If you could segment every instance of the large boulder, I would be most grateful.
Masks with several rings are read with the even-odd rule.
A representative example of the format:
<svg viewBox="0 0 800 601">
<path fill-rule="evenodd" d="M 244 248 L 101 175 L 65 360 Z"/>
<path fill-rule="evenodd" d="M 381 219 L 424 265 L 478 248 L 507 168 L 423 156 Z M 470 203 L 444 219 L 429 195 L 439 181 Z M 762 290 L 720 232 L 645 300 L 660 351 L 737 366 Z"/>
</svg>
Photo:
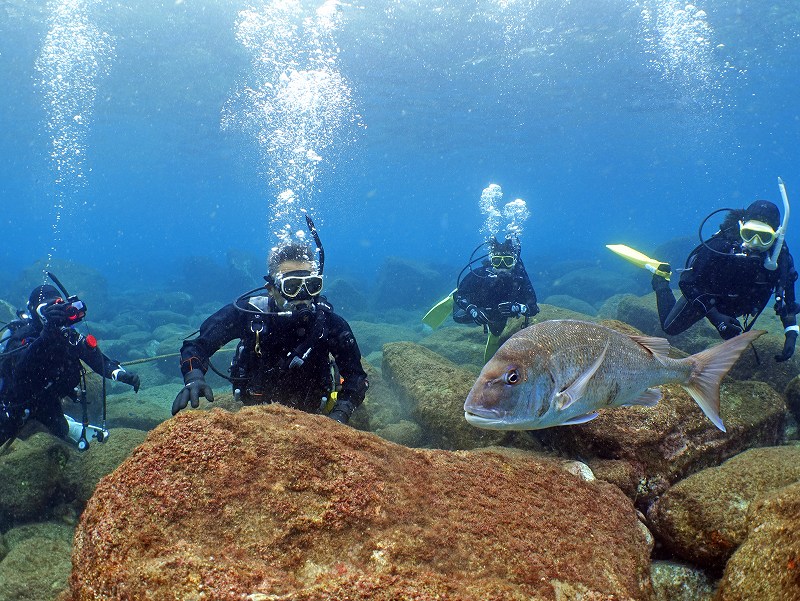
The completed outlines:
<svg viewBox="0 0 800 601">
<path fill-rule="evenodd" d="M 26 437 L 14 440 L 4 454 L 0 455 L 0 481 L 9 485 L 0 486 L 0 530 L 6 530 L 11 526 L 29 523 L 80 511 L 91 494 L 100 478 L 114 470 L 144 438 L 144 432 L 120 428 L 111 430 L 107 441 L 102 444 L 93 440 L 86 452 L 79 452 L 75 446 L 67 443 L 45 431 L 36 431 Z"/>
<path fill-rule="evenodd" d="M 13 546 L 0 563 L 0 599 L 11 601 L 42 601 L 55 600 L 57 595 L 66 589 L 71 567 L 71 542 L 58 539 L 38 537 L 33 537 L 24 540 Z"/>
<path fill-rule="evenodd" d="M 785 394 L 788 408 L 794 416 L 795 420 L 800 421 L 800 376 L 795 376 L 786 387 Z"/>
<path fill-rule="evenodd" d="M 12 525 L 40 519 L 50 513 L 55 505 L 62 503 L 65 499 L 67 487 L 64 468 L 72 461 L 77 460 L 77 451 L 73 451 L 67 444 L 45 432 L 35 432 L 27 438 L 14 440 L 0 458 L 0 507 L 0 530 L 5 531 Z"/>
<path fill-rule="evenodd" d="M 782 439 L 787 409 L 782 397 L 770 386 L 761 382 L 742 382 L 730 381 L 721 387 L 721 416 L 728 432 L 721 432 L 708 420 L 685 390 L 677 385 L 660 386 L 664 398 L 654 407 L 626 407 L 600 411 L 599 417 L 585 424 L 544 430 L 539 434 L 542 439 L 557 449 L 575 456 L 584 457 L 600 478 L 614 476 L 607 468 L 606 460 L 622 460 L 630 465 L 630 470 L 615 469 L 624 480 L 618 484 L 625 490 L 630 490 L 632 473 L 638 480 L 634 493 L 637 502 L 643 509 L 675 482 L 703 468 L 714 466 L 749 447 L 777 445 Z"/>
<path fill-rule="evenodd" d="M 393 387 L 410 417 L 420 425 L 425 432 L 429 446 L 447 449 L 467 449 L 499 444 L 507 437 L 505 433 L 474 428 L 465 421 L 463 406 L 477 373 L 462 368 L 425 347 L 409 342 L 398 342 L 384 345 L 382 374 L 388 385 Z"/>
<path fill-rule="evenodd" d="M 800 599 L 800 513 L 800 481 L 760 497 L 750 506 L 747 517 L 747 534 L 745 539 L 727 563 L 715 597 L 715 601 L 792 601 Z"/>
<path fill-rule="evenodd" d="M 773 356 L 781 354 L 784 344 L 783 332 L 779 335 L 771 333 L 762 336 L 752 344 L 752 348 L 743 353 L 741 357 L 729 372 L 730 377 L 740 380 L 757 380 L 768 383 L 778 392 L 783 392 L 792 379 L 800 372 L 800 354 L 796 354 L 786 362 L 776 362 Z M 759 319 L 759 327 L 763 320 Z"/>
<path fill-rule="evenodd" d="M 768 492 L 800 481 L 800 446 L 781 446 L 748 450 L 730 459 L 718 467 L 706 469 L 692 475 L 673 486 L 649 509 L 648 518 L 658 539 L 676 555 L 704 567 L 721 568 L 747 535 L 746 514 L 751 503 Z"/>
<path fill-rule="evenodd" d="M 707 574 L 695 567 L 668 561 L 654 561 L 651 567 L 651 577 L 655 595 L 655 601 L 711 601 L 714 591 L 713 583 Z"/>
<path fill-rule="evenodd" d="M 349 323 L 357 341 L 362 355 L 366 356 L 373 352 L 381 350 L 384 344 L 397 341 L 416 341 L 421 337 L 420 333 L 408 327 L 401 325 L 360 321 L 350 321 Z"/>
<path fill-rule="evenodd" d="M 384 601 L 400 599 L 477 601 L 487 599 L 589 599 L 652 600 L 648 536 L 629 500 L 614 487 L 571 474 L 557 464 L 526 453 L 458 452 L 407 449 L 324 418 L 273 405 L 244 408 L 235 414 L 220 411 L 183 413 L 157 428 L 113 474 L 103 479 L 83 514 L 76 533 L 70 599 L 83 601 L 116 598 L 171 600 L 201 598 L 220 600 L 261 599 Z"/>
</svg>

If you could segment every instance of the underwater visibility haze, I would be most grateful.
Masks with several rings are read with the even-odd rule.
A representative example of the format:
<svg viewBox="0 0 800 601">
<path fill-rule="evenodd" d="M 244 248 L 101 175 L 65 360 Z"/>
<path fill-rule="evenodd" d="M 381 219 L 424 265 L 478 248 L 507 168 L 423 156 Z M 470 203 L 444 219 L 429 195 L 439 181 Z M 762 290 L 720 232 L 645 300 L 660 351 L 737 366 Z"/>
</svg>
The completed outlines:
<svg viewBox="0 0 800 601">
<path fill-rule="evenodd" d="M 724 1 L 694 5 L 670 0 L 489 0 L 478 2 L 144 2 L 55 0 L 0 3 L 0 106 L 4 126 L 0 138 L 4 277 L 46 256 L 78 260 L 101 269 L 112 282 L 162 283 L 182 257 L 201 255 L 221 257 L 232 247 L 263 257 L 284 225 L 301 230 L 296 211 L 311 211 L 329 250 L 330 271 L 370 274 L 389 255 L 461 265 L 480 238 L 484 217 L 478 208 L 482 189 L 495 182 L 509 198 L 524 198 L 531 213 L 522 239 L 525 257 L 607 261 L 604 244 L 617 241 L 651 249 L 671 238 L 693 236 L 701 217 L 721 206 L 744 206 L 757 197 L 778 201 L 776 178 L 782 175 L 791 194 L 797 187 L 798 10 L 793 2 Z"/>
<path fill-rule="evenodd" d="M 518 512 L 486 533 L 480 513 L 447 506 L 460 523 L 450 567 L 459 576 L 440 590 L 457 590 L 469 561 L 477 566 L 471 596 L 502 582 L 512 598 L 550 598 L 525 586 L 560 581 L 624 598 L 648 599 L 651 550 L 632 508 L 647 514 L 657 542 L 653 559 L 678 557 L 717 579 L 743 540 L 744 514 L 736 528 L 719 528 L 701 551 L 687 550 L 671 527 L 667 495 L 702 469 L 746 452 L 796 439 L 800 358 L 773 363 L 785 335 L 769 304 L 757 326 L 767 331 L 741 359 L 722 384 L 723 433 L 716 390 L 697 401 L 719 430 L 678 386 L 646 387 L 674 381 L 694 388 L 685 372 L 720 336 L 704 322 L 669 340 L 689 360 L 669 361 L 657 317 L 648 274 L 610 252 L 605 245 L 627 245 L 680 271 L 708 214 L 766 198 L 782 208 L 779 177 L 796 208 L 788 222 L 787 245 L 800 246 L 800 3 L 793 0 L 114 0 L 0 0 L 0 312 L 9 321 L 50 269 L 87 303 L 86 333 L 96 334 L 103 351 L 141 375 L 141 391 L 108 382 L 110 440 L 65 463 L 85 469 L 77 484 L 42 485 L 39 510 L 0 491 L 0 599 L 11 590 L 13 527 L 45 517 L 66 530 L 59 584 L 66 586 L 73 531 L 100 476 L 85 464 L 97 447 L 114 454 L 115 466 L 154 429 L 151 452 L 164 431 L 179 433 L 162 448 L 192 438 L 191 419 L 209 428 L 195 444 L 215 456 L 270 431 L 262 446 L 280 455 L 280 425 L 314 418 L 271 406 L 253 423 L 212 412 L 187 411 L 171 420 L 170 403 L 183 385 L 177 357 L 182 341 L 215 310 L 263 282 L 269 250 L 296 239 L 312 242 L 305 216 L 315 222 L 325 253 L 324 295 L 352 326 L 372 385 L 347 432 L 325 419 L 324 434 L 345 448 L 319 451 L 332 471 L 357 456 L 371 466 L 355 489 L 376 494 L 352 499 L 352 524 L 332 523 L 330 541 L 351 530 L 383 541 L 359 503 L 391 504 L 379 497 L 386 482 L 407 484 L 395 497 L 416 510 L 429 497 Z M 617 403 L 651 406 L 614 410 L 615 419 L 641 419 L 630 429 L 608 427 L 604 412 L 592 423 L 530 432 L 478 430 L 464 420 L 463 403 L 492 349 L 481 328 L 453 324 L 448 296 L 471 257 L 482 257 L 481 244 L 514 233 L 542 311 L 535 319 L 614 319 L 637 328 L 650 362 L 680 366 L 680 376 L 643 378 Z M 563 484 L 559 470 L 485 453 L 485 462 L 503 478 L 487 478 L 483 462 L 435 453 L 504 445 L 583 458 L 613 448 L 598 479 L 618 485 Z M 411 571 L 450 545 L 447 522 L 406 536 L 431 546 L 376 550 L 364 566 Z M 176 518 L 146 532 L 142 547 L 157 556 L 158 538 L 213 530 L 221 549 L 240 547 L 224 520 L 185 523 Z M 129 523 L 161 516 L 176 490 L 144 469 L 139 516 L 111 507 Z M 327 494 L 328 479 L 302 480 L 318 468 L 301 457 L 299 474 L 281 490 L 316 491 L 304 527 L 327 528 L 316 503 Z M 165 582 L 185 583 L 198 574 L 229 574 L 203 563 L 214 551 L 163 564 Z M 312 581 L 340 560 L 326 548 L 284 582 Z M 507 556 L 520 540 L 520 549 L 558 548 L 562 563 L 515 566 L 537 555 Z M 237 502 L 236 492 L 211 469 L 185 479 Z M 75 569 L 90 566 L 72 582 L 105 578 L 77 537 Z M 219 407 L 233 404 L 229 383 L 208 373 Z M 543 516 L 515 502 L 519 486 L 537 508 L 575 501 Z M 600 551 L 581 554 L 590 536 L 563 515 L 585 518 Z M 259 493 L 262 474 L 247 472 L 255 481 L 241 496 L 273 495 L 272 481 Z M 420 320 L 441 297 L 443 328 Z M 287 533 L 279 557 L 305 556 Z M 135 546 L 139 532 L 96 532 Z M 378 437 L 358 437 L 364 429 L 403 446 L 385 452 Z M 715 215 L 703 227 L 706 238 L 715 232 L 723 215 Z M 800 561 L 799 555 L 780 559 L 784 575 Z M 607 400 L 605 387 L 585 410 L 592 412 Z M 228 348 L 213 357 L 221 371 L 229 364 Z M 95 512 L 123 494 L 104 497 L 88 507 Z M 398 532 L 428 515 L 387 525 Z M 748 474 L 782 474 L 792 471 L 755 467 Z M 346 591 L 347 568 L 330 577 Z M 378 574 L 374 589 L 396 599 Z M 721 590 L 748 579 L 723 576 Z M 0 457 L 2 473 L 15 461 L 11 453 Z M 729 505 L 742 514 L 750 501 L 737 500 Z M 46 551 L 30 553 L 48 570 Z M 587 445 L 573 430 L 599 436 Z M 61 457 L 34 448 L 33 457 Z"/>
</svg>

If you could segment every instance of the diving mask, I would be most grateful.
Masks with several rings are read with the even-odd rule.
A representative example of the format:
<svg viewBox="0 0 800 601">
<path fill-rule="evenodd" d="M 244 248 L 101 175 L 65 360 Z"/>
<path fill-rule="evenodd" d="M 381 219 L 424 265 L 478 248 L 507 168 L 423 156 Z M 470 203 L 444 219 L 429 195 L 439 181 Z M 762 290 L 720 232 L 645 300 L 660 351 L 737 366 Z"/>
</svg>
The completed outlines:
<svg viewBox="0 0 800 601">
<path fill-rule="evenodd" d="M 491 264 L 493 268 L 498 269 L 509 269 L 513 268 L 516 263 L 516 257 L 512 255 L 492 255 L 491 258 Z"/>
<path fill-rule="evenodd" d="M 775 230 L 764 222 L 753 220 L 745 222 L 739 222 L 739 229 L 741 238 L 746 245 L 750 248 L 761 251 L 769 249 L 773 244 L 777 236 Z"/>
<path fill-rule="evenodd" d="M 276 284 L 280 291 L 281 295 L 288 299 L 297 299 L 302 293 L 304 289 L 307 296 L 312 297 L 319 295 L 323 288 L 323 279 L 321 275 L 312 274 L 308 275 L 292 275 L 291 273 L 282 276 L 276 279 Z"/>
</svg>

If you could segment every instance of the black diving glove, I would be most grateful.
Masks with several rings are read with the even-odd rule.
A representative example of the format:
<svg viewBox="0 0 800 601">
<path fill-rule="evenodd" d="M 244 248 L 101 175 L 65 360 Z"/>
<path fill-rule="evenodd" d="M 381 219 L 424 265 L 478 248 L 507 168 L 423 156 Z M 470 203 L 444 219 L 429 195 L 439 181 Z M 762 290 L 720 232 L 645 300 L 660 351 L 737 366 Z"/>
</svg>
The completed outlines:
<svg viewBox="0 0 800 601">
<path fill-rule="evenodd" d="M 342 399 L 337 401 L 334 407 L 328 415 L 332 419 L 343 424 L 347 424 L 356 407 L 352 402 L 346 399 Z"/>
<path fill-rule="evenodd" d="M 793 330 L 786 331 L 784 347 L 782 353 L 774 356 L 776 362 L 785 362 L 793 356 L 795 349 L 796 341 L 798 337 L 798 332 Z"/>
<path fill-rule="evenodd" d="M 466 311 L 475 322 L 480 325 L 488 325 L 489 320 L 484 311 L 478 308 L 473 304 L 467 305 Z"/>
<path fill-rule="evenodd" d="M 212 388 L 205 382 L 203 372 L 199 369 L 192 369 L 184 375 L 185 386 L 178 394 L 175 399 L 172 406 L 172 416 L 176 415 L 179 411 L 187 407 L 190 402 L 192 408 L 199 408 L 199 397 L 204 397 L 210 402 L 214 401 Z"/>
<path fill-rule="evenodd" d="M 707 315 L 718 331 L 721 337 L 726 340 L 733 338 L 743 332 L 743 328 L 740 323 L 736 318 L 721 313 L 716 309 L 711 309 Z"/>
<path fill-rule="evenodd" d="M 58 330 L 69 323 L 68 314 L 68 305 L 63 302 L 53 302 L 36 310 L 41 318 L 45 328 L 49 330 Z"/>
<path fill-rule="evenodd" d="M 138 375 L 134 373 L 119 369 L 116 374 L 117 375 L 113 378 L 117 381 L 132 386 L 135 393 L 138 393 L 140 386 L 140 379 Z"/>
</svg>

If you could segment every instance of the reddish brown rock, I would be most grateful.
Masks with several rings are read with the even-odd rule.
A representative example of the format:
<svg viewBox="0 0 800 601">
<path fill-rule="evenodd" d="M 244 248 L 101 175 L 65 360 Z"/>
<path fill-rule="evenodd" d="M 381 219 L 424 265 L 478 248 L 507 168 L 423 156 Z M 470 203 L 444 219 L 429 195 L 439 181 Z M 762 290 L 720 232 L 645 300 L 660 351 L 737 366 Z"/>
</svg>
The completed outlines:
<svg viewBox="0 0 800 601">
<path fill-rule="evenodd" d="M 89 502 L 76 533 L 71 590 L 71 601 L 108 599 L 321 600 L 505 600 L 520 599 L 651 600 L 649 544 L 630 501 L 614 487 L 601 482 L 587 482 L 552 463 L 523 453 L 456 452 L 409 449 L 317 416 L 275 406 L 245 408 L 239 412 L 186 412 L 158 427 L 113 474 L 104 478 Z"/>
<path fill-rule="evenodd" d="M 729 381 L 722 386 L 721 416 L 728 432 L 721 432 L 708 420 L 688 394 L 678 385 L 661 386 L 664 396 L 656 407 L 636 407 L 618 408 L 602 411 L 600 416 L 587 424 L 542 430 L 541 438 L 561 451 L 584 458 L 595 469 L 598 460 L 622 460 L 628 462 L 639 480 L 634 497 L 643 508 L 675 482 L 701 469 L 716 465 L 749 447 L 777 445 L 782 439 L 787 407 L 782 398 L 773 388 L 761 382 L 743 382 Z M 626 472 L 620 485 L 625 490 L 630 490 L 630 472 Z"/>
<path fill-rule="evenodd" d="M 795 601 L 800 599 L 800 481 L 761 497 L 751 505 L 747 518 L 748 532 L 745 540 L 727 563 L 714 601 Z"/>
<path fill-rule="evenodd" d="M 718 467 L 703 470 L 681 481 L 671 488 L 649 509 L 648 516 L 655 535 L 676 555 L 704 567 L 721 568 L 744 539 L 747 533 L 746 516 L 750 504 L 762 495 L 800 480 L 800 446 L 783 446 L 748 450 L 730 459 Z"/>
<path fill-rule="evenodd" d="M 502 432 L 481 430 L 468 424 L 464 418 L 464 402 L 476 378 L 476 374 L 460 367 L 429 349 L 411 342 L 398 342 L 385 345 L 383 353 L 383 377 L 401 398 L 411 416 L 423 428 L 425 441 L 428 446 L 446 449 L 468 449 L 498 444 L 511 435 Z"/>
</svg>

